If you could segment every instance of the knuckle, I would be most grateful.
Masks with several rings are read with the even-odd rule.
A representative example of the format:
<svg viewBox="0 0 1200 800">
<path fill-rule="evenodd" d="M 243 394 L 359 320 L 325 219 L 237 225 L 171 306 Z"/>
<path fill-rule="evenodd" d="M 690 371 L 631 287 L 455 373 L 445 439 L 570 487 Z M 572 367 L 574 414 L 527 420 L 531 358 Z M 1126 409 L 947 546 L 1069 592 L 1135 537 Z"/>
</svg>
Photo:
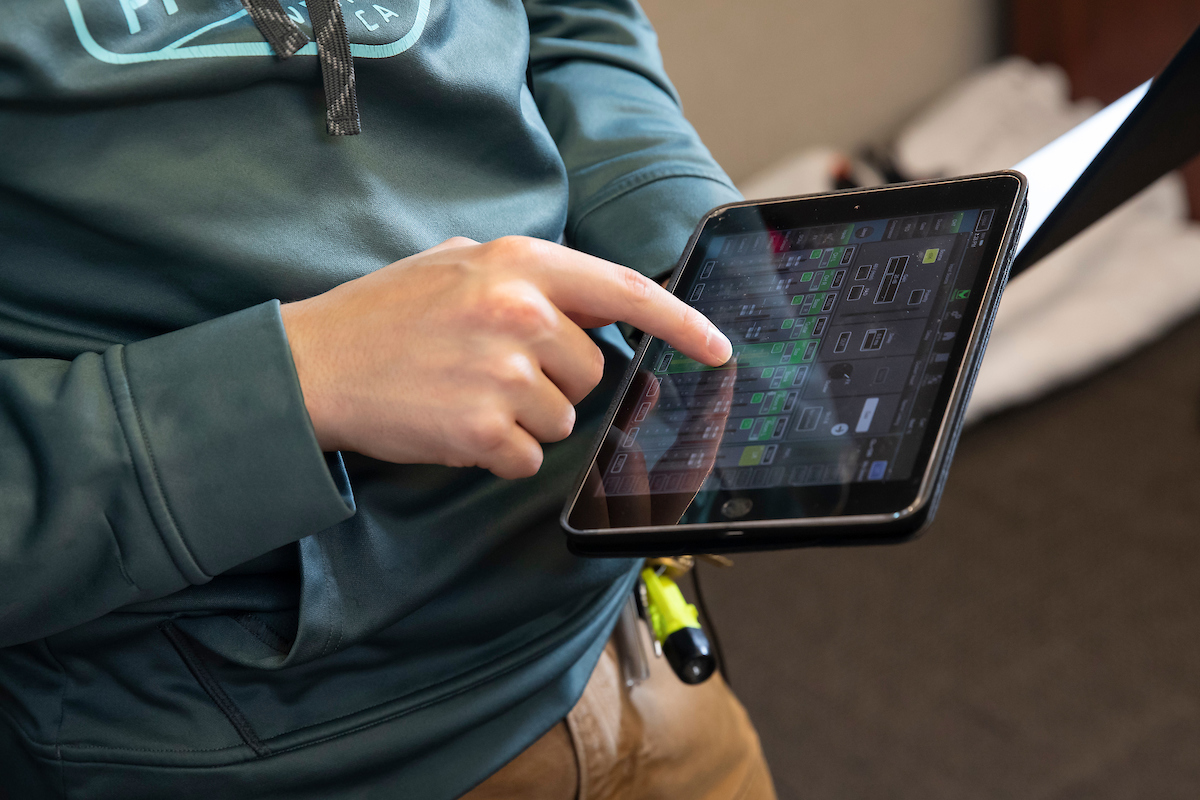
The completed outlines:
<svg viewBox="0 0 1200 800">
<path fill-rule="evenodd" d="M 621 279 L 627 292 L 634 301 L 640 303 L 648 302 L 654 295 L 658 287 L 652 281 L 633 269 L 622 267 L 619 273 Z"/>
<path fill-rule="evenodd" d="M 470 450 L 482 453 L 491 452 L 503 446 L 509 437 L 511 425 L 503 416 L 497 413 L 482 412 L 467 421 L 465 427 L 465 432 Z"/>
<path fill-rule="evenodd" d="M 564 403 L 557 411 L 551 413 L 544 419 L 540 420 L 538 439 L 546 443 L 562 441 L 570 436 L 573 431 L 576 418 L 576 413 L 574 407 L 568 403 Z"/>
<path fill-rule="evenodd" d="M 473 258 L 462 256 L 461 251 L 457 253 L 452 250 L 440 259 L 439 268 L 445 274 L 445 279 L 453 281 L 464 287 L 467 298 L 478 293 L 478 280 L 481 275 L 481 270 Z"/>
<path fill-rule="evenodd" d="M 508 235 L 494 240 L 488 244 L 490 254 L 502 261 L 522 261 L 530 257 L 533 252 L 533 244 L 534 240 L 529 237 L 514 235 Z"/>
<path fill-rule="evenodd" d="M 591 352 L 591 357 L 585 367 L 585 379 L 588 386 L 588 391 L 596 387 L 603 379 L 605 366 L 605 360 L 602 352 L 599 347 L 593 346 Z"/>
<path fill-rule="evenodd" d="M 532 286 L 525 284 L 507 284 L 493 287 L 486 300 L 486 312 L 489 318 L 490 326 L 497 331 L 527 338 L 534 338 L 546 335 L 552 332 L 556 325 L 556 319 L 549 305 Z"/>
<path fill-rule="evenodd" d="M 575 409 L 572 405 L 567 404 L 557 420 L 556 429 L 557 438 L 553 441 L 560 441 L 570 436 L 574 429 L 577 415 Z"/>
<path fill-rule="evenodd" d="M 448 246 L 459 247 L 478 244 L 476 241 L 464 236 L 453 236 L 441 243 L 441 246 Z"/>
<path fill-rule="evenodd" d="M 493 362 L 492 371 L 494 379 L 503 386 L 509 389 L 524 390 L 534 385 L 537 379 L 537 368 L 532 362 L 530 358 L 523 353 L 513 352 L 497 359 Z"/>
<path fill-rule="evenodd" d="M 540 447 L 533 446 L 529 448 L 513 459 L 512 468 L 512 478 L 524 478 L 531 477 L 538 472 L 543 462 L 544 454 Z"/>
</svg>

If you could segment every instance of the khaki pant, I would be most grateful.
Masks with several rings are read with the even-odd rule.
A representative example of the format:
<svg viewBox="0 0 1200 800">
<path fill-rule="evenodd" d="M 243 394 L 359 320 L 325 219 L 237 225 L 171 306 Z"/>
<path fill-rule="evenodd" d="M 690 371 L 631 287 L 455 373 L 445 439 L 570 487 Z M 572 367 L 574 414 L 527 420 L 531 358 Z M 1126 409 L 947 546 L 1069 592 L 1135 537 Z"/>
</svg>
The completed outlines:
<svg viewBox="0 0 1200 800">
<path fill-rule="evenodd" d="M 640 624 L 650 660 L 650 679 L 627 689 L 614 645 L 610 640 L 580 699 L 565 719 L 482 784 L 464 796 L 463 800 L 495 800 L 511 798 L 534 800 L 775 800 L 773 785 L 756 734 L 745 711 L 718 673 L 699 686 L 686 686 L 675 675 L 664 658 L 654 658 L 644 626 Z"/>
</svg>

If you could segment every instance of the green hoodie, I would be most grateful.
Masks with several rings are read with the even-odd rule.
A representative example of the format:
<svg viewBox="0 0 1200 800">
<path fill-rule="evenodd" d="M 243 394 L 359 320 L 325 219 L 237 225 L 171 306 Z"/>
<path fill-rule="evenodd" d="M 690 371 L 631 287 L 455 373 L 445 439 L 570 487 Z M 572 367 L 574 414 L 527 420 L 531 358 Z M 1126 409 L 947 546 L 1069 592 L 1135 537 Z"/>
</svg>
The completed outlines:
<svg viewBox="0 0 1200 800">
<path fill-rule="evenodd" d="M 360 136 L 329 136 L 315 44 L 279 61 L 237 0 L 6 0 L 0 32 L 0 798 L 451 798 L 478 783 L 560 719 L 581 693 L 633 578 L 629 560 L 583 560 L 568 554 L 555 518 L 629 354 L 618 337 L 600 333 L 608 363 L 606 382 L 581 406 L 577 433 L 553 447 L 536 477 L 510 483 L 480 470 L 392 464 L 321 453 L 306 414 L 280 317 L 278 302 L 306 298 L 459 234 L 482 241 L 517 233 L 554 240 L 657 276 L 670 269 L 700 215 L 737 195 L 686 122 L 661 67 L 653 31 L 633 0 L 343 0 L 363 126 Z M 283 11 L 311 35 L 305 3 L 284 1 Z"/>
</svg>

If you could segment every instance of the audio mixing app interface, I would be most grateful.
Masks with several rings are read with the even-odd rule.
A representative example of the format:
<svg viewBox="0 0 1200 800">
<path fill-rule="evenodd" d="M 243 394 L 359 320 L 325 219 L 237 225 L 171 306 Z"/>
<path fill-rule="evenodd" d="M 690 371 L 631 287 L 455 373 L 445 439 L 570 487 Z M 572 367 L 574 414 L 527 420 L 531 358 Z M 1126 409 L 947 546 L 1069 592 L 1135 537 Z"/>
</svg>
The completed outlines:
<svg viewBox="0 0 1200 800">
<path fill-rule="evenodd" d="M 694 490 L 697 468 L 709 473 L 703 488 L 741 489 L 908 479 L 957 337 L 970 332 L 961 325 L 995 211 L 978 209 L 940 214 L 716 237 L 710 241 L 686 290 L 679 293 L 725 332 L 734 344 L 734 357 L 726 367 L 711 369 L 656 341 L 641 366 L 651 374 L 605 473 L 603 490 L 611 496 L 646 491 L 657 493 Z M 636 476 L 627 464 L 643 465 Z"/>
</svg>

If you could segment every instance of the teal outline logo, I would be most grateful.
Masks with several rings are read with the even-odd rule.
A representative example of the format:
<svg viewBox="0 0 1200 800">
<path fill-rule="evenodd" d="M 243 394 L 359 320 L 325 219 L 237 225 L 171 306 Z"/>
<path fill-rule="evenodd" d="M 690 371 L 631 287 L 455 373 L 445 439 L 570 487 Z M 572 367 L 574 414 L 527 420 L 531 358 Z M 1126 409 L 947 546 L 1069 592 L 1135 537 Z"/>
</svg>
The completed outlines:
<svg viewBox="0 0 1200 800">
<path fill-rule="evenodd" d="M 124 64 L 179 59 L 249 56 L 272 56 L 273 52 L 265 41 L 189 45 L 189 43 L 249 15 L 244 8 L 191 31 L 162 47 L 148 52 L 128 53 L 116 52 L 103 47 L 88 29 L 79 0 L 64 0 L 80 43 L 90 55 L 101 61 L 112 64 Z M 368 44 L 350 43 L 351 55 L 362 58 L 388 58 L 399 54 L 412 47 L 419 39 L 427 22 L 431 0 L 417 0 L 418 7 L 410 29 L 393 42 L 382 44 Z M 119 5 L 131 36 L 142 32 L 142 21 L 137 11 L 151 4 L 161 4 L 167 16 L 173 16 L 179 11 L 178 4 L 188 0 L 106 0 Z M 397 14 L 388 8 L 363 0 L 362 6 L 355 8 L 342 8 L 349 24 L 354 17 L 369 31 L 375 31 Z M 283 3 L 290 16 L 311 32 L 311 24 L 301 10 L 306 4 L 301 0 L 293 4 Z M 317 51 L 316 43 L 311 41 L 295 54 L 315 56 Z M 404 0 L 379 0 L 395 6 Z M 378 17 L 373 21 L 368 14 Z"/>
</svg>

